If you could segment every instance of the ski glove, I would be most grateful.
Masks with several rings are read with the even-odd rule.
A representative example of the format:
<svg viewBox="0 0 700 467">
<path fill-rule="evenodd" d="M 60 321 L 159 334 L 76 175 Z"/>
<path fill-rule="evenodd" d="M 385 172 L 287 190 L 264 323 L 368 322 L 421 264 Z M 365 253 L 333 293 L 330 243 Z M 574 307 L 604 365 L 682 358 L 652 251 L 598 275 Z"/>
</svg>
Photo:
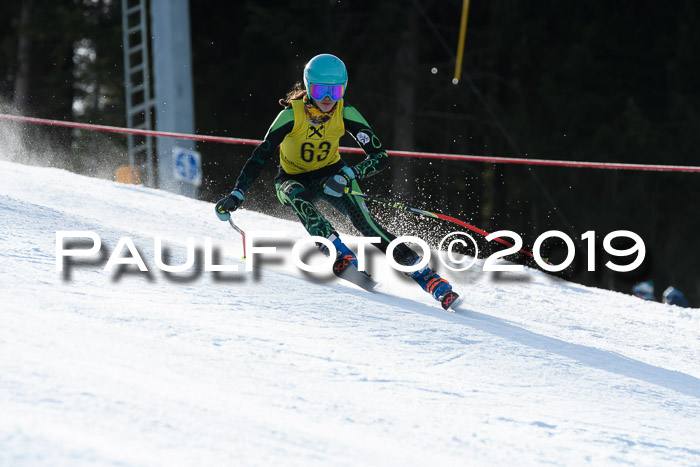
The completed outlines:
<svg viewBox="0 0 700 467">
<path fill-rule="evenodd" d="M 341 168 L 339 173 L 327 178 L 323 185 L 323 189 L 324 193 L 335 197 L 339 197 L 343 195 L 350 181 L 355 179 L 357 174 L 355 169 L 351 167 L 345 166 Z"/>
<path fill-rule="evenodd" d="M 230 216 L 230 212 L 232 212 L 239 208 L 243 201 L 244 200 L 244 196 L 241 190 L 238 189 L 234 189 L 229 196 L 225 197 L 218 201 L 215 207 L 216 213 L 220 220 L 225 221 L 229 220 Z"/>
</svg>

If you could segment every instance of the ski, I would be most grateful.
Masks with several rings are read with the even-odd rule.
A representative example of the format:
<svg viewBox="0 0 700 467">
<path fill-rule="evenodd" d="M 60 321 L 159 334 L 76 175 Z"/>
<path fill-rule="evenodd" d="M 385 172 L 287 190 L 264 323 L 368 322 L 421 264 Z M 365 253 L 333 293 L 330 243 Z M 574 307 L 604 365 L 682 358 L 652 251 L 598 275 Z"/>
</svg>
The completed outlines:
<svg viewBox="0 0 700 467">
<path fill-rule="evenodd" d="M 460 296 L 454 291 L 450 290 L 441 297 L 439 301 L 440 301 L 441 305 L 444 310 L 454 312 L 457 305 L 461 300 Z"/>
<path fill-rule="evenodd" d="M 354 284 L 369 292 L 373 291 L 377 284 L 369 275 L 358 270 L 356 266 L 350 261 L 344 257 L 340 257 L 333 263 L 333 273 L 338 277 Z"/>
<path fill-rule="evenodd" d="M 369 275 L 364 272 L 359 271 L 353 263 L 344 257 L 340 257 L 333 263 L 333 273 L 338 277 L 352 283 L 369 292 L 376 292 L 374 288 L 378 285 Z M 443 309 L 447 311 L 454 312 L 457 305 L 460 301 L 460 296 L 455 292 L 450 290 L 441 297 L 438 300 Z"/>
</svg>

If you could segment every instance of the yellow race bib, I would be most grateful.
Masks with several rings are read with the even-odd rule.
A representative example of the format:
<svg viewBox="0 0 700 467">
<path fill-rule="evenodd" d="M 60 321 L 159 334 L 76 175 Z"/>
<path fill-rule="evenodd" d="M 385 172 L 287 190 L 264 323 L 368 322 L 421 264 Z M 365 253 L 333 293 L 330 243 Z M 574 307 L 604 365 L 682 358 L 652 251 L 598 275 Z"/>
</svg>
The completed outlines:
<svg viewBox="0 0 700 467">
<path fill-rule="evenodd" d="M 284 172 L 292 175 L 314 171 L 340 161 L 340 156 L 338 151 L 339 141 L 345 132 L 345 128 L 343 120 L 343 99 L 337 102 L 335 111 L 331 119 L 324 123 L 315 125 L 308 121 L 304 109 L 304 104 L 302 100 L 295 100 L 291 102 L 294 113 L 294 126 L 291 132 L 286 135 L 280 146 L 280 163 Z"/>
</svg>

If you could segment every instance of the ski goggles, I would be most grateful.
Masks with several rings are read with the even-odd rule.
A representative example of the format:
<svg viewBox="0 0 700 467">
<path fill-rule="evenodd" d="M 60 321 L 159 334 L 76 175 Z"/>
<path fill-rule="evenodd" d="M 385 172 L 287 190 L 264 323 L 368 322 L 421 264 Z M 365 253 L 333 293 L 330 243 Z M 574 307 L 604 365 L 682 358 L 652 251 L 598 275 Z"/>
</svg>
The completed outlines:
<svg viewBox="0 0 700 467">
<path fill-rule="evenodd" d="M 327 96 L 334 101 L 339 101 L 343 97 L 345 90 L 345 85 L 340 84 L 334 85 L 315 84 L 311 84 L 309 88 L 310 97 L 316 100 L 321 100 Z"/>
</svg>

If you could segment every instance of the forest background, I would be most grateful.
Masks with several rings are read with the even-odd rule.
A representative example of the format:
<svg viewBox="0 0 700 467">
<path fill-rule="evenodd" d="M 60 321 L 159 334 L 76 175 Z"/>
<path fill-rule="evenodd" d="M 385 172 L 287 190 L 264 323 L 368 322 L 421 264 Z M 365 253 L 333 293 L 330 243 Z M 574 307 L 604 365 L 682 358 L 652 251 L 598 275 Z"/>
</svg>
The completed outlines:
<svg viewBox="0 0 700 467">
<path fill-rule="evenodd" d="M 692 0 L 591 2 L 501 0 L 471 1 L 462 79 L 453 84 L 462 0 L 293 1 L 190 1 L 196 133 L 261 140 L 280 108 L 277 102 L 302 75 L 304 64 L 317 53 L 332 53 L 342 58 L 350 71 L 346 101 L 358 108 L 388 149 L 578 161 L 697 165 L 700 129 L 700 3 Z M 522 234 L 527 249 L 541 233 L 555 228 L 568 234 L 577 244 L 576 262 L 559 275 L 570 280 L 629 293 L 633 283 L 654 280 L 657 299 L 668 284 L 683 290 L 694 307 L 700 305 L 699 174 L 538 167 L 392 157 L 389 170 L 362 185 L 367 193 L 454 216 L 490 231 L 505 229 Z M 5 113 L 118 126 L 126 125 L 120 1 L 99 0 L 4 0 L 0 26 L 0 106 Z M 24 138 L 44 155 L 39 162 L 95 176 L 112 177 L 117 166 L 127 163 L 125 137 L 94 132 L 24 125 Z M 229 192 L 252 147 L 200 142 L 205 180 L 199 198 L 213 202 Z M 645 241 L 648 259 L 632 273 L 614 273 L 603 265 L 612 258 L 599 248 L 606 233 L 623 229 L 638 233 Z M 433 243 L 455 228 L 436 221 L 372 206 L 380 220 L 398 235 L 419 235 Z M 294 217 L 276 201 L 271 181 L 277 165 L 271 162 L 246 198 L 246 207 L 290 219 Z M 597 233 L 597 271 L 586 271 L 586 250 L 580 236 L 591 229 Z M 547 252 L 555 263 L 567 255 L 563 245 L 548 241 Z M 338 215 L 329 215 L 340 229 L 352 230 Z M 479 238 L 482 257 L 494 249 Z M 527 265 L 526 257 L 517 255 L 508 258 Z M 348 162 L 357 163 L 362 156 L 346 155 Z M 355 146 L 346 135 L 340 145 Z"/>
</svg>

